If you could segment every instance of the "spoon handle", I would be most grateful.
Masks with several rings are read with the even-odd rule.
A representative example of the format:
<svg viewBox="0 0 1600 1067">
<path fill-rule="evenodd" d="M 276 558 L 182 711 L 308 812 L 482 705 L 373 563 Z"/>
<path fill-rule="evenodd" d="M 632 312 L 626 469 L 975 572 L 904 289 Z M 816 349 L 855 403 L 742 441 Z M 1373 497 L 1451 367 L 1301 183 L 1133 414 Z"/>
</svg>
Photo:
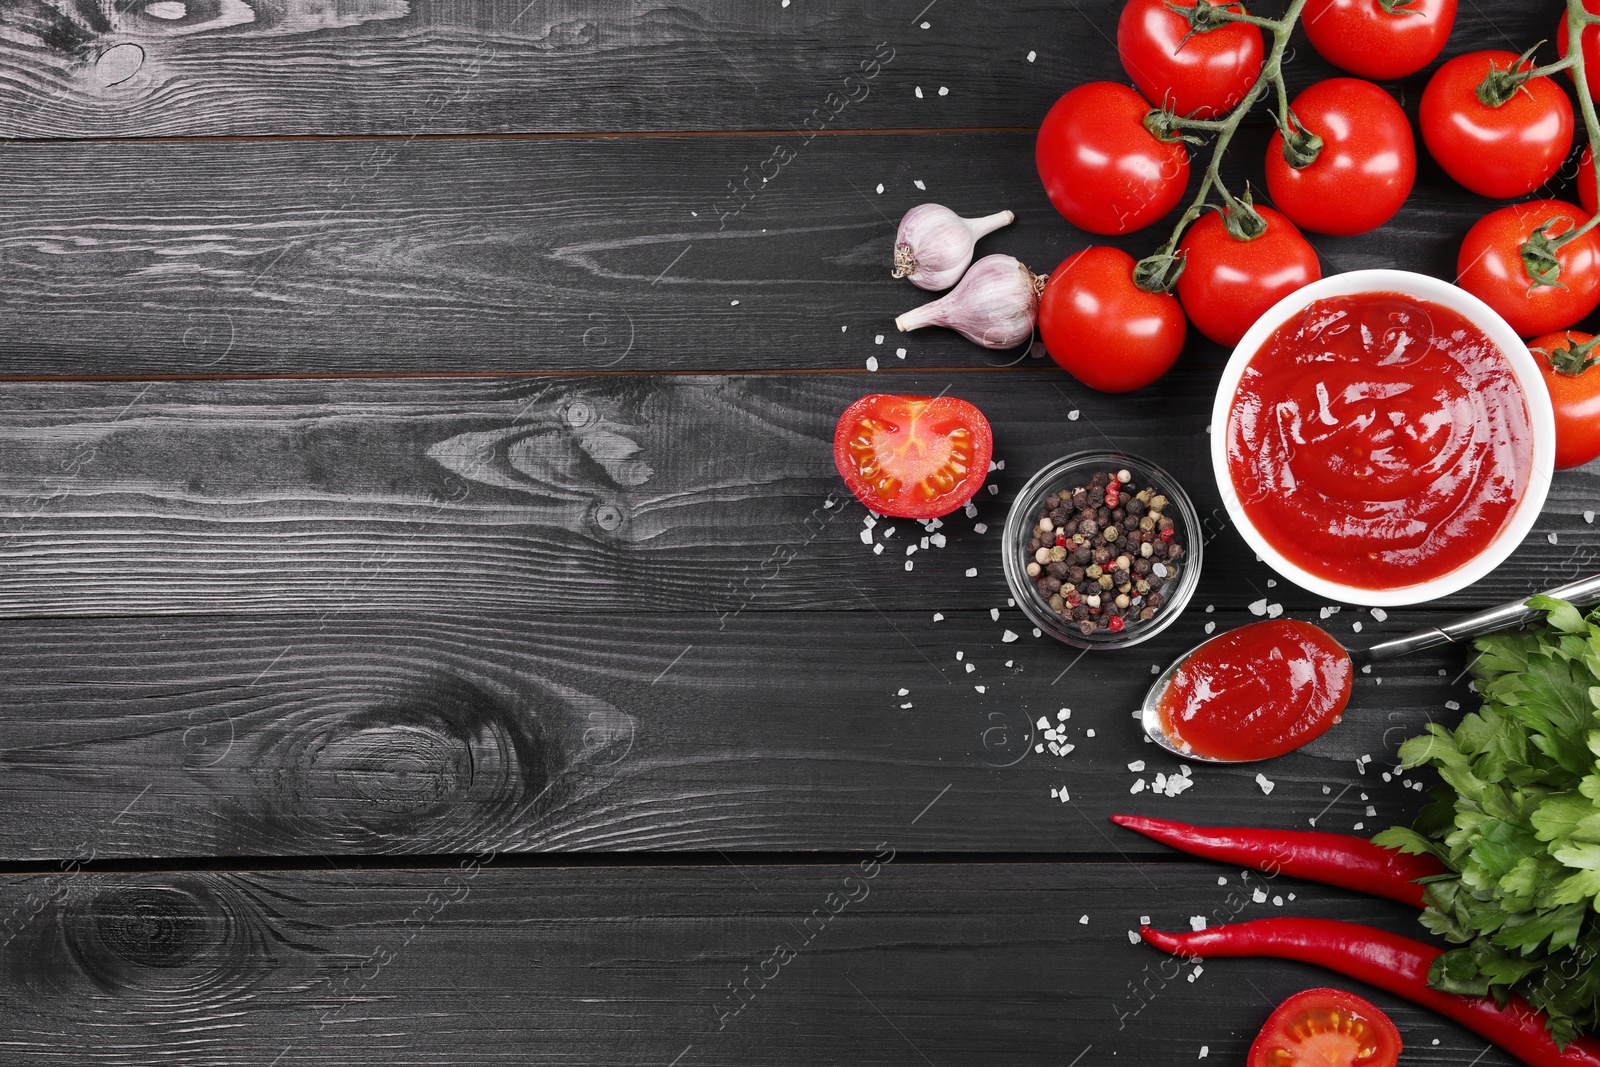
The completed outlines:
<svg viewBox="0 0 1600 1067">
<path fill-rule="evenodd" d="M 1382 661 L 1425 649 L 1524 624 L 1538 617 L 1542 614 L 1528 607 L 1524 598 L 1441 624 L 1413 632 L 1375 645 L 1354 655 L 1357 660 Z M 1579 607 L 1585 607 L 1600 601 L 1600 575 L 1593 575 L 1547 591 L 1544 595 L 1568 601 Z"/>
</svg>

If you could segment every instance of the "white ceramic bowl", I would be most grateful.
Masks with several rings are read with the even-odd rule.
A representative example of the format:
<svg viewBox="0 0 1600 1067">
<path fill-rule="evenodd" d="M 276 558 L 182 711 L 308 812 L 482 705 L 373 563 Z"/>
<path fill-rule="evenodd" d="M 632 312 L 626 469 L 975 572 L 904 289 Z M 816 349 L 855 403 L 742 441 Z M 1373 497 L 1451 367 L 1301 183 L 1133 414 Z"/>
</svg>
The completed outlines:
<svg viewBox="0 0 1600 1067">
<path fill-rule="evenodd" d="M 1249 329 L 1234 350 L 1220 380 L 1211 420 L 1211 451 L 1216 480 L 1226 508 L 1238 531 L 1250 547 L 1279 574 L 1305 589 L 1335 601 L 1363 606 L 1384 607 L 1418 604 L 1449 595 L 1486 576 L 1512 553 L 1534 526 L 1546 499 L 1554 469 L 1555 431 L 1552 406 L 1537 365 L 1523 340 L 1491 307 L 1461 288 L 1430 276 L 1402 270 L 1376 269 L 1342 273 L 1314 282 L 1278 302 Z M 1483 550 L 1453 570 L 1433 580 L 1390 589 L 1376 590 L 1344 585 L 1306 571 L 1285 558 L 1258 532 L 1233 485 L 1227 459 L 1228 422 L 1238 386 L 1247 364 L 1276 329 L 1317 299 L 1371 292 L 1395 292 L 1445 306 L 1467 317 L 1506 354 L 1527 407 L 1534 442 L 1530 480 L 1504 528 Z"/>
</svg>

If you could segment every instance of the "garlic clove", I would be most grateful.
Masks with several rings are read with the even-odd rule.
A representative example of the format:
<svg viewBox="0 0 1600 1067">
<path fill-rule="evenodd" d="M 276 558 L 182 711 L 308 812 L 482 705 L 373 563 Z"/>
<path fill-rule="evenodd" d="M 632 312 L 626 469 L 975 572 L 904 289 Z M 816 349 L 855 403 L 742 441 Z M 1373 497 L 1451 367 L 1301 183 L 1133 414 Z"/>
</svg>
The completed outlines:
<svg viewBox="0 0 1600 1067">
<path fill-rule="evenodd" d="M 893 277 L 907 279 L 920 288 L 937 291 L 947 289 L 958 282 L 972 261 L 976 240 L 1011 223 L 1015 217 L 1011 210 L 973 219 L 963 218 L 945 206 L 931 203 L 914 207 L 903 217 L 896 236 Z"/>
<path fill-rule="evenodd" d="M 971 267 L 956 287 L 944 296 L 898 317 L 895 324 L 902 333 L 932 325 L 947 327 L 978 344 L 991 349 L 1005 349 L 1017 346 L 1030 339 L 1037 319 L 1039 296 L 1045 282 L 1014 257 L 998 254 L 985 257 Z"/>
</svg>

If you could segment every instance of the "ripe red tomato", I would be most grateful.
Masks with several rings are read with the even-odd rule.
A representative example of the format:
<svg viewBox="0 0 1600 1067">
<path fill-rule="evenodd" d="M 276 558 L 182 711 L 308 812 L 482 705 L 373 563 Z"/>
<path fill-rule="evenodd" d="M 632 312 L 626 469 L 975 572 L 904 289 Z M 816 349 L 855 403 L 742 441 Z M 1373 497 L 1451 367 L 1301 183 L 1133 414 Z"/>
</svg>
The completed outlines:
<svg viewBox="0 0 1600 1067">
<path fill-rule="evenodd" d="M 1389 11 L 1377 0 L 1308 0 L 1301 22 L 1314 49 L 1334 66 L 1361 77 L 1378 80 L 1391 80 L 1405 77 L 1423 68 L 1440 54 L 1450 34 L 1457 12 L 1457 0 L 1409 0 Z"/>
<path fill-rule="evenodd" d="M 1187 329 L 1178 299 L 1169 294 L 1142 291 L 1133 283 L 1134 258 L 1119 249 L 1097 245 L 1070 256 L 1051 275 L 1040 300 L 1038 330 L 1053 360 L 1086 385 L 1105 392 L 1127 392 L 1152 383 L 1171 367 L 1181 351 Z"/>
<path fill-rule="evenodd" d="M 988 421 L 974 405 L 951 396 L 929 397 L 871 394 L 852 403 L 839 418 L 835 431 L 834 456 L 837 467 L 854 496 L 870 509 L 881 514 L 907 518 L 931 518 L 945 515 L 967 504 L 985 483 L 992 454 L 992 433 Z"/>
<path fill-rule="evenodd" d="M 1323 988 L 1304 991 L 1286 999 L 1272 1012 L 1249 1051 L 1246 1067 L 1396 1067 L 1402 1047 L 1399 1031 L 1384 1012 L 1362 997 L 1342 990 Z"/>
<path fill-rule="evenodd" d="M 1269 225 L 1264 233 L 1246 242 L 1229 235 L 1221 214 L 1207 211 L 1185 234 L 1178 248 L 1187 263 L 1177 283 L 1177 294 L 1190 321 L 1203 335 L 1220 344 L 1234 346 L 1254 322 L 1281 298 L 1322 276 L 1316 251 L 1287 218 L 1270 208 L 1256 206 L 1256 210 Z"/>
<path fill-rule="evenodd" d="M 1142 228 L 1169 213 L 1180 201 L 1189 178 L 1189 159 L 1182 142 L 1161 142 L 1142 123 L 1151 108 L 1142 96 L 1126 86 L 1108 82 L 1093 82 L 1072 89 L 1058 100 L 1043 121 L 1036 144 L 1036 160 L 1041 180 L 1052 203 L 1074 225 L 1098 234 L 1123 234 Z"/>
<path fill-rule="evenodd" d="M 1554 407 L 1556 426 L 1556 468 L 1566 469 L 1583 465 L 1600 457 L 1600 370 L 1595 369 L 1593 352 L 1582 360 L 1571 350 L 1594 339 L 1592 334 L 1569 330 L 1545 335 L 1531 342 L 1530 346 L 1539 365 Z"/>
<path fill-rule="evenodd" d="M 1559 267 L 1559 285 L 1534 285 L 1522 259 L 1521 246 L 1538 226 L 1557 219 L 1548 236 L 1557 237 L 1587 222 L 1590 216 L 1575 205 L 1556 200 L 1536 200 L 1500 208 L 1476 222 L 1465 237 L 1458 258 L 1458 284 L 1490 305 L 1522 336 L 1529 337 L 1561 330 L 1573 325 L 1600 304 L 1600 240 L 1593 231 L 1562 247 L 1555 256 Z"/>
<path fill-rule="evenodd" d="M 1511 70 L 1519 58 L 1509 51 L 1486 50 L 1461 55 L 1444 63 L 1429 80 L 1420 101 L 1419 118 L 1423 139 L 1431 155 L 1454 180 L 1479 195 L 1502 199 L 1525 195 L 1553 178 L 1572 147 L 1574 123 L 1573 110 L 1564 90 L 1550 77 L 1531 78 L 1502 105 L 1491 108 L 1478 99 L 1477 88 L 1492 70 Z"/>
<path fill-rule="evenodd" d="M 1600 97 L 1600 25 L 1589 25 L 1581 32 L 1586 79 L 1592 96 Z M 1558 23 L 1556 38 L 1558 53 L 1564 59 L 1568 53 L 1569 35 L 1564 12 Z M 1584 8 L 1591 14 L 1600 15 L 1600 0 L 1584 0 Z"/>
<path fill-rule="evenodd" d="M 1411 130 L 1403 111 L 1385 90 L 1365 80 L 1337 77 L 1311 85 L 1292 100 L 1291 109 L 1305 129 L 1321 137 L 1325 143 L 1315 162 L 1296 170 L 1283 158 L 1283 133 L 1274 133 L 1266 157 L 1266 178 L 1269 193 L 1276 207 L 1302 229 L 1341 236 L 1364 233 L 1387 222 L 1405 201 L 1414 183 L 1416 160 Z"/>
<path fill-rule="evenodd" d="M 1254 84 L 1263 64 L 1263 40 L 1259 28 L 1245 23 L 1232 23 L 1191 36 L 1187 19 L 1169 8 L 1166 0 L 1128 0 L 1118 21 L 1117 44 L 1122 66 L 1144 97 L 1158 106 L 1169 106 L 1177 115 L 1209 119 L 1226 113 L 1239 103 Z M 1247 13 L 1240 3 L 1228 4 L 1230 10 Z M 1192 8 L 1195 0 L 1177 0 L 1183 6 Z"/>
</svg>

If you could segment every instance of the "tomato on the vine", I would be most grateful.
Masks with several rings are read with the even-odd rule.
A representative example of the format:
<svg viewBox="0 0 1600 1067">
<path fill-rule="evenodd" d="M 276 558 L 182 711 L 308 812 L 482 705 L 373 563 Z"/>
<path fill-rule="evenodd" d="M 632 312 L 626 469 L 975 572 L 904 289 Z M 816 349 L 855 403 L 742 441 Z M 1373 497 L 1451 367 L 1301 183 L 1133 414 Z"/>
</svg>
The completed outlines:
<svg viewBox="0 0 1600 1067">
<path fill-rule="evenodd" d="M 1268 149 L 1265 167 L 1268 191 L 1275 206 L 1300 228 L 1333 235 L 1355 235 L 1372 230 L 1390 219 L 1406 200 L 1414 183 L 1416 162 L 1411 129 L 1403 111 L 1386 91 L 1370 82 L 1352 78 L 1333 78 L 1311 85 L 1292 100 L 1291 112 L 1304 128 L 1324 141 L 1319 154 L 1309 165 L 1296 169 L 1285 159 L 1283 131 L 1275 132 Z"/>
<path fill-rule="evenodd" d="M 1247 241 L 1230 234 L 1221 212 L 1207 212 L 1185 232 L 1178 249 L 1186 264 L 1177 284 L 1177 295 L 1191 323 L 1203 334 L 1220 345 L 1235 346 L 1251 325 L 1279 299 L 1322 277 L 1316 251 L 1289 220 L 1273 209 L 1256 205 L 1255 210 L 1268 225 L 1263 233 Z"/>
<path fill-rule="evenodd" d="M 1440 54 L 1450 34 L 1457 12 L 1458 0 L 1309 0 L 1303 11 L 1302 24 L 1314 49 L 1334 66 L 1361 77 L 1378 80 L 1391 80 L 1405 77 L 1422 69 Z"/>
<path fill-rule="evenodd" d="M 1586 80 L 1592 96 L 1600 96 L 1600 24 L 1592 24 L 1584 27 L 1581 33 Z M 1559 20 L 1556 39 L 1558 53 L 1564 59 L 1567 55 L 1570 38 L 1563 4 L 1563 14 Z M 1593 15 L 1600 15 L 1600 0 L 1583 0 L 1584 10 Z"/>
<path fill-rule="evenodd" d="M 1584 465 L 1600 457 L 1600 374 L 1593 348 L 1585 349 L 1595 338 L 1591 334 L 1570 330 L 1545 335 L 1529 343 L 1552 400 L 1556 425 L 1556 468 L 1565 469 Z"/>
<path fill-rule="evenodd" d="M 1181 141 L 1162 142 L 1142 124 L 1152 107 L 1132 88 L 1109 82 L 1090 82 L 1068 91 L 1053 106 L 1042 123 L 1036 143 L 1036 162 L 1041 179 L 1052 204 L 1074 225 L 1098 234 L 1123 234 L 1142 228 L 1169 213 L 1180 201 L 1189 178 L 1189 156 Z"/>
<path fill-rule="evenodd" d="M 1593 230 L 1558 248 L 1554 259 L 1559 269 L 1558 284 L 1542 284 L 1530 274 L 1521 249 L 1536 229 L 1549 224 L 1545 236 L 1555 240 L 1588 222 L 1590 216 L 1579 207 L 1559 200 L 1536 200 L 1500 208 L 1481 219 L 1467 232 L 1458 257 L 1458 284 L 1493 307 L 1521 336 L 1528 337 L 1566 329 L 1600 305 L 1600 240 Z"/>
<path fill-rule="evenodd" d="M 1117 45 L 1122 66 L 1144 97 L 1156 105 L 1170 107 L 1174 114 L 1205 119 L 1223 115 L 1237 105 L 1252 87 L 1263 65 L 1264 52 L 1261 31 L 1252 24 L 1235 22 L 1192 34 L 1187 18 L 1169 8 L 1167 0 L 1128 0 L 1118 20 Z M 1232 3 L 1227 9 L 1247 14 L 1242 4 Z M 1195 0 L 1175 0 L 1182 6 L 1192 8 Z"/>
<path fill-rule="evenodd" d="M 1286 999 L 1272 1012 L 1249 1051 L 1246 1067 L 1396 1067 L 1403 1044 L 1398 1030 L 1386 1014 L 1364 998 L 1342 990 L 1323 988 L 1304 991 Z"/>
<path fill-rule="evenodd" d="M 970 402 L 947 396 L 929 397 L 874 394 L 862 397 L 847 408 L 836 423 L 833 452 L 837 468 L 853 494 L 870 509 L 881 514 L 906 518 L 931 518 L 945 515 L 967 504 L 985 483 L 992 454 L 992 432 L 986 417 Z"/>
<path fill-rule="evenodd" d="M 1433 75 L 1420 98 L 1419 117 L 1422 135 L 1430 154 L 1454 180 L 1479 195 L 1500 199 L 1526 195 L 1554 177 L 1571 148 L 1574 128 L 1574 112 L 1564 90 L 1552 78 L 1541 76 L 1526 80 L 1496 107 L 1483 103 L 1477 89 L 1493 71 L 1531 70 L 1526 62 L 1518 69 L 1518 56 L 1508 51 L 1486 50 L 1461 55 L 1444 63 Z"/>
<path fill-rule="evenodd" d="M 1086 385 L 1105 392 L 1127 392 L 1154 382 L 1172 366 L 1182 349 L 1187 327 L 1178 299 L 1169 294 L 1139 290 L 1133 279 L 1135 261 L 1129 254 L 1113 247 L 1095 246 L 1070 256 L 1050 275 L 1039 304 L 1039 334 L 1053 360 Z"/>
</svg>

